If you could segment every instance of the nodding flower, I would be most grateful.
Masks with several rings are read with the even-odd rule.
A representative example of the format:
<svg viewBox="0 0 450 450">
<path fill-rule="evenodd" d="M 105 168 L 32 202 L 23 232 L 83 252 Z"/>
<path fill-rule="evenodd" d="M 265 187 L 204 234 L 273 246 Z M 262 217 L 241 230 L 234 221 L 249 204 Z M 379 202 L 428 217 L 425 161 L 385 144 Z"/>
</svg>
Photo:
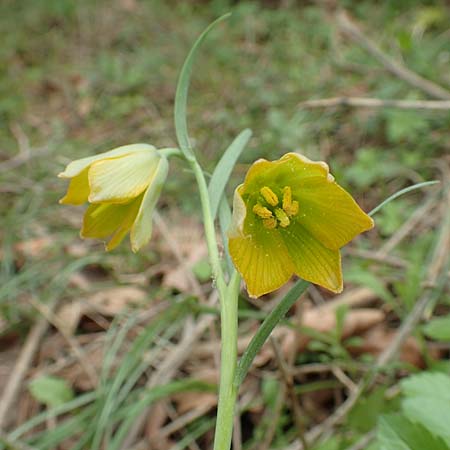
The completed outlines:
<svg viewBox="0 0 450 450">
<path fill-rule="evenodd" d="M 246 283 L 249 296 L 256 297 L 274 291 L 288 281 L 293 274 L 337 293 L 343 289 L 340 249 L 356 236 L 374 226 L 374 222 L 357 204 L 350 194 L 336 183 L 326 163 L 312 161 L 298 153 L 287 153 L 281 159 L 274 161 L 258 160 L 250 168 L 243 183 L 235 190 L 233 206 L 233 219 L 228 233 L 230 257 Z"/>
<path fill-rule="evenodd" d="M 153 146 L 146 144 L 135 144 L 122 146 L 107 152 L 73 161 L 57 176 L 71 180 L 66 194 L 59 202 L 63 204 L 81 205 L 86 202 L 90 203 L 85 213 L 82 228 L 80 234 L 82 238 L 96 238 L 107 241 L 106 249 L 111 250 L 118 246 L 125 236 L 129 233 L 132 250 L 136 252 L 149 241 L 152 231 L 152 215 L 167 175 L 168 169 L 168 162 L 165 156 L 161 155 Z"/>
</svg>

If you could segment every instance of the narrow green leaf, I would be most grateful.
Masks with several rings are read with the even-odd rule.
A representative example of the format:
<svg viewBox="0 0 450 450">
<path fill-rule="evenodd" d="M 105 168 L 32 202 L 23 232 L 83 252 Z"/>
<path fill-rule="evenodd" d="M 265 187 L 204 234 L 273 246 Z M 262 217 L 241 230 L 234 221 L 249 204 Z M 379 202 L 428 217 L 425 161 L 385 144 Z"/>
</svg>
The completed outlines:
<svg viewBox="0 0 450 450">
<path fill-rule="evenodd" d="M 176 134 L 180 149 L 186 158 L 191 161 L 195 159 L 195 157 L 190 143 L 187 126 L 187 102 L 190 79 L 193 63 L 198 49 L 201 44 L 209 33 L 216 25 L 229 17 L 230 13 L 220 17 L 209 25 L 198 38 L 191 49 L 185 61 L 181 70 L 177 86 L 175 98 L 174 116 L 175 128 Z"/>
<path fill-rule="evenodd" d="M 38 425 L 45 422 L 50 419 L 54 418 L 90 403 L 96 399 L 97 393 L 94 391 L 76 397 L 71 401 L 43 412 L 34 416 L 14 430 L 8 437 L 12 440 L 17 440 L 24 434 L 30 431 Z"/>
<path fill-rule="evenodd" d="M 371 216 L 375 215 L 378 211 L 382 209 L 385 205 L 389 203 L 393 200 L 407 193 L 420 188 L 433 185 L 440 183 L 439 181 L 430 181 L 426 182 L 418 183 L 403 189 L 395 193 L 386 199 L 380 204 L 369 212 L 368 215 Z"/>
<path fill-rule="evenodd" d="M 211 213 L 214 220 L 216 218 L 218 211 L 220 202 L 225 190 L 226 185 L 233 169 L 237 161 L 252 135 L 251 130 L 246 129 L 238 135 L 224 152 L 215 169 L 210 180 L 208 188 L 211 204 Z"/>
<path fill-rule="evenodd" d="M 133 374 L 135 370 L 140 370 L 141 363 L 144 352 L 148 349 L 158 334 L 172 324 L 177 322 L 181 314 L 186 311 L 183 303 L 179 303 L 159 316 L 158 320 L 151 322 L 147 327 L 133 342 L 120 365 L 111 382 L 104 387 L 104 396 L 98 400 L 100 410 L 95 425 L 95 431 L 92 443 L 90 449 L 96 449 L 100 448 L 102 438 L 109 425 L 110 418 L 114 411 L 120 406 L 118 402 L 123 400 L 121 393 L 125 383 L 129 391 L 133 387 L 128 385 L 127 381 L 134 378 Z"/>
<path fill-rule="evenodd" d="M 308 287 L 310 283 L 304 280 L 300 279 L 296 283 L 275 308 L 270 312 L 252 339 L 240 360 L 238 365 L 234 382 L 234 386 L 237 388 L 241 385 L 255 357 L 265 342 L 276 325 L 285 315 L 292 306 Z"/>
</svg>

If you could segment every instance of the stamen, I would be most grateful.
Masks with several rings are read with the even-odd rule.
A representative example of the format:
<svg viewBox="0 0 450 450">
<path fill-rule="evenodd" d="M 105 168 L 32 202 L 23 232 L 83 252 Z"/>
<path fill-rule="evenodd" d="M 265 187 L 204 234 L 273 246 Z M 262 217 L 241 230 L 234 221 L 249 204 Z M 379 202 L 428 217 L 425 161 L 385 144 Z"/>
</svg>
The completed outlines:
<svg viewBox="0 0 450 450">
<path fill-rule="evenodd" d="M 268 219 L 273 217 L 273 215 L 271 211 L 267 208 L 258 203 L 256 203 L 253 208 L 253 212 L 263 219 Z"/>
<path fill-rule="evenodd" d="M 284 208 L 284 210 L 289 217 L 292 217 L 298 214 L 299 208 L 299 204 L 297 201 L 293 201 L 291 205 L 287 208 Z"/>
<path fill-rule="evenodd" d="M 298 202 L 296 201 L 292 201 L 292 192 L 290 186 L 286 186 L 283 190 L 283 209 L 288 216 L 288 217 L 292 217 L 298 214 L 299 206 Z"/>
<path fill-rule="evenodd" d="M 277 195 L 269 188 L 269 187 L 265 186 L 260 189 L 260 192 L 264 199 L 269 205 L 273 206 L 277 206 L 279 202 Z"/>
<path fill-rule="evenodd" d="M 283 210 L 289 209 L 292 203 L 292 192 L 290 186 L 287 186 L 283 188 L 283 200 L 282 204 Z"/>
<path fill-rule="evenodd" d="M 263 219 L 262 221 L 265 228 L 269 229 L 273 229 L 277 227 L 277 220 L 273 217 L 269 217 L 271 218 Z"/>
<path fill-rule="evenodd" d="M 275 215 L 281 227 L 285 228 L 286 227 L 290 224 L 290 221 L 288 216 L 285 211 L 284 211 L 280 208 L 276 208 L 275 211 Z"/>
</svg>

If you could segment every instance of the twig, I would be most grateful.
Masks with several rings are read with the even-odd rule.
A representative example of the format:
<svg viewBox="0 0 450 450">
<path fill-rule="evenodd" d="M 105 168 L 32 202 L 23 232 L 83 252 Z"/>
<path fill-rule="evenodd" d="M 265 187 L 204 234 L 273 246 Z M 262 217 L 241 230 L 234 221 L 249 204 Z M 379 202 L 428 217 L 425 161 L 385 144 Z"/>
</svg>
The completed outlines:
<svg viewBox="0 0 450 450">
<path fill-rule="evenodd" d="M 341 106 L 346 107 L 384 108 L 410 109 L 433 110 L 444 110 L 446 111 L 450 109 L 450 101 L 446 100 L 441 101 L 439 100 L 434 101 L 420 100 L 402 100 L 384 99 L 355 97 L 331 97 L 333 98 L 307 100 L 299 103 L 297 107 L 311 109 L 329 107 L 337 107 Z"/>
<path fill-rule="evenodd" d="M 274 352 L 275 358 L 279 367 L 286 389 L 287 394 L 290 400 L 294 418 L 295 426 L 298 436 L 303 445 L 303 449 L 307 450 L 308 444 L 305 438 L 305 426 L 297 396 L 295 390 L 292 374 L 283 357 L 282 352 L 277 340 L 274 336 L 270 336 L 270 341 Z"/>
<path fill-rule="evenodd" d="M 428 217 L 428 214 L 435 205 L 436 200 L 436 196 L 432 194 L 423 204 L 420 208 L 416 209 L 412 215 L 402 225 L 381 247 L 378 251 L 374 253 L 375 257 L 381 259 L 387 256 L 402 240 L 408 236 L 408 234 L 415 230 L 424 217 Z"/>
<path fill-rule="evenodd" d="M 17 141 L 19 149 L 19 153 L 11 158 L 4 161 L 0 162 L 0 173 L 8 171 L 13 169 L 29 161 L 30 159 L 47 154 L 49 151 L 48 147 L 39 148 L 31 150 L 28 138 L 22 129 L 18 124 L 13 124 L 11 127 L 11 131 L 15 137 Z"/>
<path fill-rule="evenodd" d="M 6 419 L 10 413 L 11 407 L 14 402 L 26 373 L 30 366 L 41 340 L 49 327 L 49 323 L 45 317 L 41 317 L 35 324 L 29 333 L 21 352 L 17 360 L 10 376 L 3 390 L 2 396 L 0 399 L 0 431 L 4 428 Z M 54 311 L 59 301 L 55 300 L 48 305 L 49 310 Z"/>
<path fill-rule="evenodd" d="M 181 254 L 175 238 L 167 225 L 165 221 L 159 213 L 156 210 L 154 213 L 154 220 L 161 234 L 169 247 L 177 262 L 183 269 L 185 273 L 187 279 L 194 294 L 201 300 L 206 301 L 204 294 L 199 283 L 193 274 L 190 268 Z"/>
<path fill-rule="evenodd" d="M 375 437 L 375 431 L 372 430 L 364 435 L 353 445 L 346 450 L 362 450 L 366 449 L 368 445 Z"/>
<path fill-rule="evenodd" d="M 265 433 L 264 438 L 261 443 L 257 443 L 251 447 L 251 450 L 265 450 L 269 449 L 275 435 L 281 414 L 282 412 L 285 399 L 285 390 L 283 389 L 278 392 L 278 393 L 274 407 L 273 412 L 270 416 L 270 421 Z"/>
<path fill-rule="evenodd" d="M 450 100 L 450 92 L 442 87 L 434 83 L 415 73 L 401 64 L 392 59 L 383 53 L 380 48 L 363 34 L 357 26 L 353 23 L 345 12 L 342 11 L 337 14 L 336 19 L 340 28 L 355 41 L 369 52 L 373 56 L 389 71 L 399 78 L 403 80 L 426 93 L 432 97 L 442 100 Z"/>
<path fill-rule="evenodd" d="M 200 417 L 205 415 L 211 408 L 211 405 L 207 404 L 205 405 L 201 405 L 195 408 L 180 416 L 166 425 L 161 430 L 158 434 L 159 438 L 167 437 L 176 432 Z"/>
<path fill-rule="evenodd" d="M 345 251 L 345 253 L 360 258 L 382 263 L 394 267 L 404 269 L 408 267 L 408 262 L 403 259 L 396 256 L 392 256 L 373 252 L 369 250 L 354 248 L 348 248 Z"/>
<path fill-rule="evenodd" d="M 97 386 L 98 377 L 95 370 L 85 359 L 85 353 L 72 336 L 68 333 L 64 324 L 54 313 L 54 311 L 44 304 L 33 299 L 28 300 L 40 314 L 57 329 L 70 346 L 79 363 L 91 382 L 93 386 Z"/>
<path fill-rule="evenodd" d="M 233 430 L 232 442 L 233 450 L 242 450 L 242 433 L 240 415 L 239 405 L 237 405 L 235 414 Z"/>
</svg>

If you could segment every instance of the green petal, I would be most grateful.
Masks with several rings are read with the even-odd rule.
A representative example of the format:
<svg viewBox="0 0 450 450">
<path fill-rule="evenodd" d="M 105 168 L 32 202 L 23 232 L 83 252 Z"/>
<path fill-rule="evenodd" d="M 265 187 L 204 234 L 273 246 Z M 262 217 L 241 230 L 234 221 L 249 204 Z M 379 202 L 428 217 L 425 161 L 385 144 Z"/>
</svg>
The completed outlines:
<svg viewBox="0 0 450 450">
<path fill-rule="evenodd" d="M 335 182 L 328 180 L 324 180 L 324 182 L 311 188 L 296 189 L 296 198 L 299 203 L 299 212 L 296 218 L 299 223 L 309 230 L 310 233 L 327 247 L 335 250 L 345 245 L 356 236 L 361 233 L 372 228 L 374 224 L 373 220 L 360 208 L 350 194 L 348 193 Z"/>
<path fill-rule="evenodd" d="M 161 158 L 156 151 L 147 151 L 131 153 L 121 157 L 110 159 L 104 159 L 92 163 L 89 170 L 89 178 L 90 190 L 89 201 L 93 203 L 105 202 L 113 202 L 122 203 L 136 197 L 140 194 L 147 188 L 160 159 Z"/>
<path fill-rule="evenodd" d="M 279 228 L 280 233 L 286 246 L 296 274 L 300 277 L 306 280 L 324 287 L 336 293 L 342 292 L 343 287 L 341 261 L 339 250 L 333 250 L 326 247 L 318 240 L 305 228 L 297 222 L 294 222 L 286 228 Z"/>
<path fill-rule="evenodd" d="M 246 176 L 244 183 L 244 187 L 241 195 L 257 193 L 262 187 L 267 186 L 273 189 L 277 189 L 281 192 L 284 186 L 313 186 L 330 177 L 328 167 L 325 162 L 314 162 L 303 156 L 296 153 L 287 153 L 281 159 L 274 161 L 269 161 L 262 159 L 255 162 L 250 168 Z"/>
<path fill-rule="evenodd" d="M 67 204 L 80 205 L 87 202 L 89 193 L 88 172 L 87 168 L 71 179 L 68 188 L 67 192 L 65 196 L 58 201 L 62 204 Z"/>
<path fill-rule="evenodd" d="M 229 234 L 229 249 L 232 260 L 245 282 L 250 296 L 257 297 L 273 291 L 280 287 L 289 280 L 294 271 L 285 245 L 278 231 L 265 228 L 259 220 L 255 219 L 254 214 L 248 214 L 248 217 L 243 216 L 245 209 L 245 205 L 239 193 L 239 187 L 235 192 L 233 210 L 233 222 Z"/>
<path fill-rule="evenodd" d="M 83 225 L 81 232 L 81 237 L 86 238 L 95 238 L 104 239 L 112 235 L 111 241 L 107 244 L 107 250 L 111 250 L 117 246 L 125 236 L 131 228 L 136 217 L 142 201 L 142 195 L 127 204 L 95 204 L 88 207 L 84 216 Z"/>
<path fill-rule="evenodd" d="M 168 163 L 167 159 L 162 157 L 159 161 L 157 167 L 154 172 L 148 188 L 145 193 L 136 218 L 131 230 L 130 236 L 131 244 L 133 252 L 136 252 L 150 240 L 152 232 L 152 215 L 158 199 L 159 197 L 168 172 Z"/>
<path fill-rule="evenodd" d="M 150 150 L 156 150 L 153 146 L 147 144 L 141 143 L 136 144 L 125 145 L 109 151 L 101 153 L 97 155 L 76 160 L 69 163 L 65 170 L 58 175 L 58 177 L 65 178 L 71 178 L 76 176 L 89 166 L 94 162 L 106 158 L 114 158 L 124 156 L 131 153 L 140 152 L 147 152 Z"/>
</svg>

